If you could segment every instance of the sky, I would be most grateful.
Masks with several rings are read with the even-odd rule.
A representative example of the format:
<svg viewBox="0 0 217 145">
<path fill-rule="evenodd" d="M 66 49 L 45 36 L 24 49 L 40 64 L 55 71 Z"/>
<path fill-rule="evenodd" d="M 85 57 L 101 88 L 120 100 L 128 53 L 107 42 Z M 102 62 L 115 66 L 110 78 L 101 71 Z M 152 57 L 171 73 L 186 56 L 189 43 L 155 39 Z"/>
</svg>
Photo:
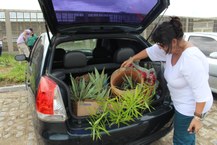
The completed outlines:
<svg viewBox="0 0 217 145">
<path fill-rule="evenodd" d="M 170 5 L 165 14 L 165 15 L 176 16 L 192 17 L 209 18 L 216 17 L 217 19 L 217 0 L 170 0 Z M 38 0 L 0 0 L 0 9 L 12 9 L 35 10 L 40 10 L 39 3 L 38 5 Z"/>
</svg>

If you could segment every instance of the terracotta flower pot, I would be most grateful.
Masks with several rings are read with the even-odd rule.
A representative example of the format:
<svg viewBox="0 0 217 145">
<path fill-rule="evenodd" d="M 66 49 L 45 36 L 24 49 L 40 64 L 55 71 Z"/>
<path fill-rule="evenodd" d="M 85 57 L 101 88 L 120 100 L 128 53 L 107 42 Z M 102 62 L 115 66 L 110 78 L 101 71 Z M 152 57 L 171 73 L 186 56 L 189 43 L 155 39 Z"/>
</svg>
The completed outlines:
<svg viewBox="0 0 217 145">
<path fill-rule="evenodd" d="M 111 89 L 112 93 L 117 94 L 115 95 L 119 96 L 125 92 L 127 90 L 122 90 L 120 87 L 121 85 L 124 81 L 124 77 L 127 76 L 132 76 L 133 80 L 137 82 L 135 83 L 141 83 L 141 85 L 144 81 L 144 80 L 141 75 L 136 69 L 132 68 L 120 68 L 118 69 L 112 73 L 110 81 Z"/>
</svg>

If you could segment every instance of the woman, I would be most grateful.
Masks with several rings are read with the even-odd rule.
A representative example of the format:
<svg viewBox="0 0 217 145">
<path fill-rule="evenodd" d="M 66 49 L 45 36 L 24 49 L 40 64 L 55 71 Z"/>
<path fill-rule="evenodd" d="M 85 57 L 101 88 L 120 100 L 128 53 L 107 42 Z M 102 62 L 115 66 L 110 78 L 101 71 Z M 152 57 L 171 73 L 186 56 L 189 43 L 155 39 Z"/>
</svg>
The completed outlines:
<svg viewBox="0 0 217 145">
<path fill-rule="evenodd" d="M 17 40 L 17 46 L 20 54 L 25 54 L 27 58 L 28 56 L 29 58 L 29 54 L 30 54 L 28 46 L 27 47 L 26 42 L 31 35 L 32 33 L 32 29 L 30 28 L 25 30 L 19 35 L 19 36 Z"/>
<path fill-rule="evenodd" d="M 149 57 L 153 61 L 166 61 L 164 76 L 167 81 L 167 86 L 168 86 L 175 109 L 174 122 L 174 132 L 173 141 L 174 145 L 195 145 L 195 133 L 197 133 L 202 126 L 201 119 L 202 121 L 203 116 L 211 107 L 213 103 L 213 97 L 208 83 L 209 73 L 209 65 L 205 56 L 199 49 L 189 42 L 183 39 L 183 32 L 182 25 L 178 17 L 172 17 L 170 21 L 164 22 L 157 27 L 152 36 L 153 40 L 156 44 L 142 51 L 125 61 L 120 67 L 125 67 L 129 66 L 132 62 Z"/>
</svg>

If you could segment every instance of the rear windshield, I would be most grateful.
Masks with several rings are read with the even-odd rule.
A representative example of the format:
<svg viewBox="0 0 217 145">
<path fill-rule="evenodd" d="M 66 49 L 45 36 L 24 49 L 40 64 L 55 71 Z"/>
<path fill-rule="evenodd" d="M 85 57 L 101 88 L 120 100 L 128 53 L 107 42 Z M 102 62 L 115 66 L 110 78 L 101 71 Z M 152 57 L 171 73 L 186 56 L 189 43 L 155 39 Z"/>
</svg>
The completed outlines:
<svg viewBox="0 0 217 145">
<path fill-rule="evenodd" d="M 130 24 L 128 23 L 135 24 L 139 24 L 143 21 L 145 17 L 156 5 L 158 1 L 159 0 L 52 0 L 57 20 L 60 23 L 85 23 L 113 23 Z"/>
<path fill-rule="evenodd" d="M 74 51 L 78 50 L 76 51 L 87 52 L 92 52 L 92 51 L 96 46 L 96 39 L 88 39 L 90 40 L 85 40 L 75 41 L 65 42 L 58 45 L 57 48 L 61 48 L 65 50 L 66 52 L 70 51 Z"/>
</svg>

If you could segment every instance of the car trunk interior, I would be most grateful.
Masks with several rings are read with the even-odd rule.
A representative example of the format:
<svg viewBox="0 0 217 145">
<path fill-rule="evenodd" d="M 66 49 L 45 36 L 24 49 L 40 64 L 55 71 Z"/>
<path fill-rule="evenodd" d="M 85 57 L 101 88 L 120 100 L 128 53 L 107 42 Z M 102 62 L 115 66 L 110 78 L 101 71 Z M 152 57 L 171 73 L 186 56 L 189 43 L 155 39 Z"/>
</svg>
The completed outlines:
<svg viewBox="0 0 217 145">
<path fill-rule="evenodd" d="M 70 128 L 75 130 L 88 127 L 88 121 L 87 123 L 88 116 L 79 117 L 73 114 L 73 109 L 70 98 L 72 97 L 70 91 L 71 83 L 70 79 L 70 75 L 76 77 L 84 75 L 88 73 L 94 72 L 95 67 L 100 73 L 104 69 L 106 74 L 110 77 L 113 72 L 118 69 L 123 61 L 127 59 L 131 56 L 139 52 L 145 48 L 148 44 L 144 44 L 138 40 L 134 39 L 124 38 L 99 38 L 101 39 L 96 38 L 98 39 L 82 40 L 73 41 L 74 45 L 64 45 L 60 44 L 56 46 L 55 52 L 53 57 L 53 61 L 51 73 L 53 77 L 57 78 L 57 80 L 61 85 L 61 90 L 63 97 L 64 104 L 68 111 L 68 116 L 70 116 L 68 123 Z M 156 94 L 153 97 L 153 101 L 151 105 L 155 110 L 162 105 L 165 98 L 168 92 L 167 90 L 166 83 L 163 76 L 163 62 L 151 62 L 156 72 L 157 80 L 160 82 L 156 90 Z M 81 42 L 90 45 L 93 45 L 89 42 L 94 42 L 95 45 L 91 46 L 92 49 L 78 48 L 78 44 Z M 149 59 L 145 59 L 140 61 L 141 66 L 144 66 L 144 63 L 151 61 Z M 133 50 L 133 53 L 127 52 L 122 55 L 121 50 L 129 50 L 127 49 Z M 150 111 L 144 111 L 143 114 L 144 114 Z M 111 82 L 109 79 L 107 83 Z M 115 58 L 119 56 L 121 58 Z M 85 56 L 85 58 L 82 57 Z"/>
</svg>

